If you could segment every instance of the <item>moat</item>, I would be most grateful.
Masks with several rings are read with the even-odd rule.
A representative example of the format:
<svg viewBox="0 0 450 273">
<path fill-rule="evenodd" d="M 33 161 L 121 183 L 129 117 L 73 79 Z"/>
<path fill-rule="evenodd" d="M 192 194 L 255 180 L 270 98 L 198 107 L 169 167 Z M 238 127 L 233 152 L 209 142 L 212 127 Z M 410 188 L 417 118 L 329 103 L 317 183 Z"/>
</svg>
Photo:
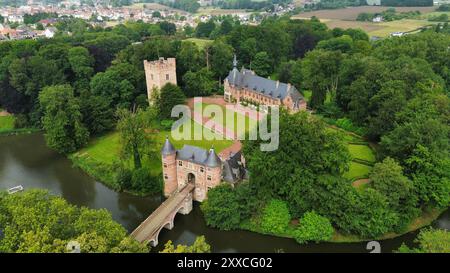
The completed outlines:
<svg viewBox="0 0 450 273">
<path fill-rule="evenodd" d="M 111 212 L 114 219 L 120 223 L 130 232 L 140 224 L 163 200 L 162 196 L 144 197 L 138 197 L 123 193 L 118 193 L 108 188 L 87 175 L 82 170 L 72 167 L 72 163 L 65 157 L 47 148 L 41 134 L 33 134 L 29 135 L 9 136 L 0 136 L 0 189 L 4 190 L 19 185 L 23 185 L 25 189 L 35 188 L 46 189 L 55 194 L 60 195 L 71 203 L 92 208 L 104 208 Z M 168 239 L 176 243 L 191 244 L 197 235 L 205 235 L 207 241 L 211 244 L 213 252 L 274 252 L 278 251 L 289 252 L 367 252 L 365 243 L 328 243 L 301 245 L 290 239 L 267 236 L 245 231 L 233 231 L 225 232 L 207 227 L 197 202 L 189 215 L 177 215 L 175 219 L 175 227 L 171 230 L 162 230 L 159 239 L 160 243 L 155 250 L 160 249 Z M 394 239 L 381 241 L 382 252 L 390 252 L 396 249 L 404 242 L 411 245 L 417 233 L 413 232 Z M 446 210 L 434 223 L 434 227 L 450 229 L 450 211 Z"/>
</svg>

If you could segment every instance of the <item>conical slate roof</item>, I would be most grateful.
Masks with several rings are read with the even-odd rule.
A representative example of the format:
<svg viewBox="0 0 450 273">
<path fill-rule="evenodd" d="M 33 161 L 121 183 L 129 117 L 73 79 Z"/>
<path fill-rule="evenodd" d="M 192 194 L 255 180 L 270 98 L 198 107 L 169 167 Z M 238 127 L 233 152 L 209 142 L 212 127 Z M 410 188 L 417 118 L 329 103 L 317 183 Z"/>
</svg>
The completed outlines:
<svg viewBox="0 0 450 273">
<path fill-rule="evenodd" d="M 214 150 L 214 148 L 211 148 L 209 152 L 208 156 L 205 162 L 205 165 L 209 167 L 217 167 L 221 166 L 221 160 L 217 155 Z"/>
<path fill-rule="evenodd" d="M 166 140 L 161 151 L 161 154 L 164 155 L 170 155 L 176 153 L 176 151 L 174 147 L 169 140 L 168 136 L 167 138 L 166 136 Z"/>
</svg>

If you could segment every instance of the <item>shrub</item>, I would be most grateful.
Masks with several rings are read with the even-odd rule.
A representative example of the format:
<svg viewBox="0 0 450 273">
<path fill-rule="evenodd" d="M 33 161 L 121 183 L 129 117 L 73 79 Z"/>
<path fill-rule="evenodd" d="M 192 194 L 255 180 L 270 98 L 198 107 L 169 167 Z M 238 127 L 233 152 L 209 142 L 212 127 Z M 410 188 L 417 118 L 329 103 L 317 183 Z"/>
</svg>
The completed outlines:
<svg viewBox="0 0 450 273">
<path fill-rule="evenodd" d="M 334 230 L 328 218 L 321 216 L 317 214 L 313 211 L 304 214 L 300 221 L 300 226 L 295 230 L 294 235 L 295 239 L 300 243 L 305 243 L 308 241 L 312 241 L 317 242 L 330 240 L 334 232 Z"/>
<path fill-rule="evenodd" d="M 171 130 L 172 126 L 174 122 L 173 120 L 163 119 L 165 120 L 161 120 L 160 124 L 161 124 L 162 129 L 167 130 Z"/>
<path fill-rule="evenodd" d="M 261 221 L 261 227 L 264 232 L 277 234 L 284 233 L 288 226 L 291 216 L 287 205 L 284 201 L 273 199 L 268 203 L 264 209 L 263 214 Z"/>
<path fill-rule="evenodd" d="M 144 168 L 137 169 L 132 172 L 131 183 L 131 189 L 138 192 L 143 193 L 156 193 L 160 191 L 161 189 L 161 184 L 159 179 L 157 178 L 160 176 L 152 176 L 149 169 L 144 167 Z"/>
<path fill-rule="evenodd" d="M 121 190 L 130 189 L 132 185 L 132 181 L 131 183 L 132 177 L 132 171 L 129 170 L 129 169 L 122 167 L 121 166 L 118 170 L 117 175 L 117 183 L 119 186 Z"/>
</svg>

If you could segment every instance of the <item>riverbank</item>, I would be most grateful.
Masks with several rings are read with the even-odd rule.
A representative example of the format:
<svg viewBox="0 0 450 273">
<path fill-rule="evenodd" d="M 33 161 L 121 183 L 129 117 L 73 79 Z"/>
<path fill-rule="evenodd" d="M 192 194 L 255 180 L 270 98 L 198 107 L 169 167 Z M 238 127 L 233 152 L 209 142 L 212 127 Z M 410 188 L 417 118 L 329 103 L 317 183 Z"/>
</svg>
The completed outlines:
<svg viewBox="0 0 450 273">
<path fill-rule="evenodd" d="M 380 241 L 384 240 L 393 239 L 418 230 L 427 226 L 430 226 L 434 221 L 438 219 L 440 215 L 448 209 L 435 209 L 425 210 L 422 213 L 422 215 L 413 220 L 405 231 L 401 233 L 397 233 L 391 232 L 383 235 L 377 238 L 373 238 L 369 239 L 360 237 L 356 235 L 343 234 L 336 230 L 333 236 L 330 240 L 325 242 L 332 243 L 357 243 L 369 241 L 374 240 Z M 257 233 L 265 235 L 287 238 L 295 240 L 294 237 L 294 232 L 297 226 L 298 221 L 291 221 L 291 222 L 285 232 L 275 234 L 262 231 L 259 224 L 253 219 L 241 223 L 240 229 Z"/>
<path fill-rule="evenodd" d="M 16 135 L 21 134 L 29 134 L 40 131 L 40 129 L 32 128 L 16 128 L 14 127 L 14 123 L 15 119 L 14 116 L 4 110 L 0 109 L 0 136 Z"/>
</svg>

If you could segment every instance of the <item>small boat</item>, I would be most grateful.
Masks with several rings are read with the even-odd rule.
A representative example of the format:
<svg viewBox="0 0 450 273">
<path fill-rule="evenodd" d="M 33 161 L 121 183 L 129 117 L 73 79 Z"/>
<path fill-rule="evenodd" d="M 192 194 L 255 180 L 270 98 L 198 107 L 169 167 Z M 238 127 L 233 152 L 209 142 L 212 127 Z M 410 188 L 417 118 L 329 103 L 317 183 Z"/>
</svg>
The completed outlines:
<svg viewBox="0 0 450 273">
<path fill-rule="evenodd" d="M 8 188 L 8 193 L 11 194 L 13 194 L 24 190 L 23 186 L 22 185 L 18 185 L 20 186 L 13 187 L 9 189 Z"/>
</svg>

